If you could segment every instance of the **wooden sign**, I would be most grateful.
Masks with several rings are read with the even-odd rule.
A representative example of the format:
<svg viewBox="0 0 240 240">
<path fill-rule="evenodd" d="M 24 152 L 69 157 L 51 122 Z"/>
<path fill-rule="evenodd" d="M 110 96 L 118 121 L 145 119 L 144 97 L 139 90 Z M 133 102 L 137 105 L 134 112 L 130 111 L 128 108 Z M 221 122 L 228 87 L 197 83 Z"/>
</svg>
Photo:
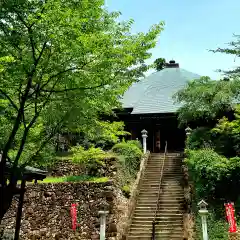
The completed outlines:
<svg viewBox="0 0 240 240">
<path fill-rule="evenodd" d="M 230 233 L 234 233 L 237 232 L 237 227 L 235 218 L 234 213 L 235 212 L 234 207 L 234 203 L 228 203 L 224 204 L 226 210 L 226 214 L 227 220 L 229 224 L 229 231 Z"/>
</svg>

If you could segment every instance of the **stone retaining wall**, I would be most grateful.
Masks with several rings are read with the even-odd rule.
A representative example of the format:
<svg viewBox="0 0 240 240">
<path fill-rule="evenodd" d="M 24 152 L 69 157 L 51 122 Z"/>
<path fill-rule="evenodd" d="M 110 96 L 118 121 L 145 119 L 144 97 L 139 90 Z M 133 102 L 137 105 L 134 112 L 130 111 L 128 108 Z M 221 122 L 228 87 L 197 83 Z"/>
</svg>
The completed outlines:
<svg viewBox="0 0 240 240">
<path fill-rule="evenodd" d="M 121 216 L 126 212 L 125 205 L 127 208 L 127 200 L 122 196 L 120 191 L 115 187 L 113 182 L 110 181 L 105 183 L 68 183 L 46 184 L 29 185 L 28 184 L 24 202 L 23 215 L 20 236 L 21 234 L 21 239 L 41 239 L 48 240 L 57 239 L 61 240 L 72 239 L 90 240 L 99 239 L 99 231 L 100 225 L 99 220 L 98 211 L 104 208 L 109 209 L 109 214 L 107 218 L 107 239 L 117 239 L 117 233 Z M 5 232 L 10 232 L 14 229 L 15 219 L 10 217 L 15 215 L 16 209 L 16 200 L 3 221 L 5 228 Z M 72 203 L 78 203 L 78 222 L 79 226 L 77 231 L 75 233 L 71 228 L 71 224 L 70 207 Z"/>
</svg>

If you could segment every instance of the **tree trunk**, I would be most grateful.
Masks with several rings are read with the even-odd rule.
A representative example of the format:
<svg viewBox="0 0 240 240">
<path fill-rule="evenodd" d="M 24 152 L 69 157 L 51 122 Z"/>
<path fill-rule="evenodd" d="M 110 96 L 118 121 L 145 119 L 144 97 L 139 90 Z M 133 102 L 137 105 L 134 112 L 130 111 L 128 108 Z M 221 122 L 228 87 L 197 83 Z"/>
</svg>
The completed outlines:
<svg viewBox="0 0 240 240">
<path fill-rule="evenodd" d="M 6 186 L 2 188 L 1 186 L 0 191 L 0 225 L 1 223 L 3 218 L 6 213 L 10 207 L 12 203 L 13 197 L 14 195 L 18 193 L 19 190 L 18 190 L 16 186 L 17 186 L 17 181 L 10 183 Z"/>
</svg>

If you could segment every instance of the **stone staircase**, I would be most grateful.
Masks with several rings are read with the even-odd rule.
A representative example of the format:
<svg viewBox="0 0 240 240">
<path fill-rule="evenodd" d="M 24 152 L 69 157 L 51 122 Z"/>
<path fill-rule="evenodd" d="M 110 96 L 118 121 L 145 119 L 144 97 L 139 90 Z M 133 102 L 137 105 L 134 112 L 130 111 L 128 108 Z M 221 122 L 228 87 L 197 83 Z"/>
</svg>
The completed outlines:
<svg viewBox="0 0 240 240">
<path fill-rule="evenodd" d="M 182 178 L 181 167 L 181 157 L 174 153 L 168 153 L 165 161 L 162 180 L 160 197 L 159 200 L 159 208 L 156 217 L 156 240 L 183 239 L 183 213 L 182 206 L 184 197 L 182 188 L 180 182 Z M 147 164 L 140 188 L 136 206 L 129 231 L 127 239 L 132 240 L 142 239 L 143 240 L 151 240 L 152 234 L 152 222 L 154 218 L 158 196 L 160 180 L 160 174 L 162 169 L 164 154 L 158 154 L 151 154 Z"/>
</svg>

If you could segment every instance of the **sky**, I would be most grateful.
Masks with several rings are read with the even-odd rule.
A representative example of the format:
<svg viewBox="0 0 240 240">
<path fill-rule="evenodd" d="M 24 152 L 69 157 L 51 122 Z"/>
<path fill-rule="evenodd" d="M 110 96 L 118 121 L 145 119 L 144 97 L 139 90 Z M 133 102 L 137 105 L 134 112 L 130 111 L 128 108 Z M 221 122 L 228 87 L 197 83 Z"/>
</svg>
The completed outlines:
<svg viewBox="0 0 240 240">
<path fill-rule="evenodd" d="M 227 47 L 227 43 L 234 40 L 233 34 L 240 34 L 240 0 L 105 0 L 105 4 L 110 11 L 120 11 L 122 14 L 120 20 L 134 19 L 135 22 L 132 28 L 132 33 L 141 32 L 147 32 L 152 25 L 161 21 L 165 21 L 165 27 L 158 40 L 157 46 L 151 50 L 152 56 L 149 62 L 153 62 L 156 58 L 163 57 L 168 61 L 173 59 L 180 64 L 180 67 L 189 71 L 205 76 L 209 76 L 216 80 L 221 78 L 221 74 L 215 71 L 218 69 L 226 70 L 231 69 L 240 64 L 240 60 L 232 56 L 218 53 L 209 52 L 209 49 L 215 49 L 219 47 Z"/>
</svg>

